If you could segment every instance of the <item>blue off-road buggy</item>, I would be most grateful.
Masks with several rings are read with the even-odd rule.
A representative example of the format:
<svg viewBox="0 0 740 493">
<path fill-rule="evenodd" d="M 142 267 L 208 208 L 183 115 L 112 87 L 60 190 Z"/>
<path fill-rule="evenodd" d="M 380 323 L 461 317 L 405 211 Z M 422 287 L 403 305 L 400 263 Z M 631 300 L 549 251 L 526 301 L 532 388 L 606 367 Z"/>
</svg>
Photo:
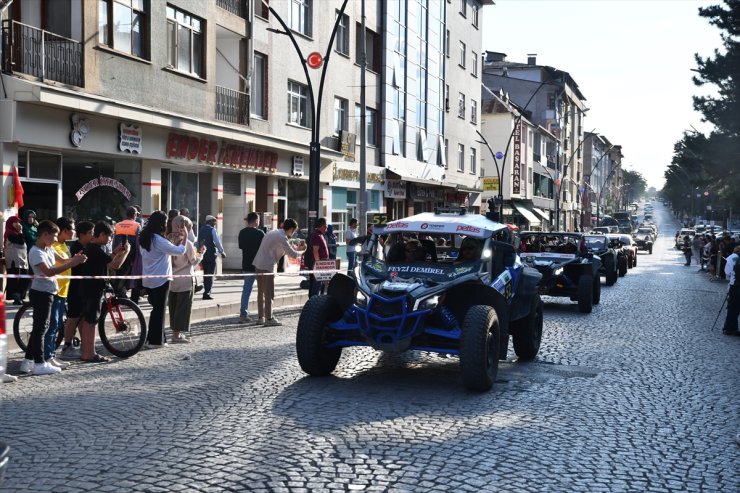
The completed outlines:
<svg viewBox="0 0 740 493">
<path fill-rule="evenodd" d="M 377 221 L 373 233 L 358 248 L 361 259 L 353 277 L 338 273 L 330 281 L 326 295 L 312 297 L 302 309 L 297 330 L 297 355 L 301 368 L 311 376 L 326 376 L 336 368 L 343 347 L 368 346 L 380 351 L 395 352 L 415 350 L 458 356 L 464 385 L 472 390 L 485 391 L 491 388 L 496 378 L 499 359 L 506 359 L 510 333 L 518 360 L 531 360 L 538 354 L 542 335 L 543 306 L 536 288 L 542 276 L 536 270 L 522 264 L 508 238 L 508 227 L 482 216 L 462 210 L 420 214 L 391 222 Z"/>
</svg>

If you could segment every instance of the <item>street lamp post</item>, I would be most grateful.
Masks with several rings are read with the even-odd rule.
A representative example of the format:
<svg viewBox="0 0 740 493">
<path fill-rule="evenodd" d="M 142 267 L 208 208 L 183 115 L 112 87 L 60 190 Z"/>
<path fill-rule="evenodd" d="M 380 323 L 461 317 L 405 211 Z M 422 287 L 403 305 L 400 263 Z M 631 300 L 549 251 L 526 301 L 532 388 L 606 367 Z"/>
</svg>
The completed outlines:
<svg viewBox="0 0 740 493">
<path fill-rule="evenodd" d="M 310 113 L 311 121 L 311 141 L 309 145 L 309 175 L 308 226 L 310 232 L 313 228 L 314 224 L 319 215 L 320 179 L 320 159 L 321 155 L 320 136 L 320 127 L 321 107 L 325 78 L 328 65 L 339 23 L 349 0 L 343 0 L 342 6 L 337 14 L 326 52 L 322 59 L 314 56 L 318 63 L 311 63 L 311 68 L 322 68 L 318 89 L 318 97 L 315 98 L 313 86 L 309 71 L 309 64 L 291 30 L 270 4 L 269 10 L 282 27 L 283 31 L 271 28 L 266 29 L 273 33 L 287 35 L 297 53 L 305 75 L 311 103 Z M 315 55 L 311 53 L 309 57 Z"/>
<path fill-rule="evenodd" d="M 557 189 L 556 202 L 555 200 L 556 212 L 556 231 L 560 231 L 560 195 L 562 192 L 562 184 L 565 180 L 559 176 L 560 172 L 559 165 L 558 166 L 558 177 L 556 185 Z M 574 156 L 585 142 L 585 139 L 582 139 L 577 146 L 573 151 L 564 166 L 562 175 L 565 176 Z M 596 128 L 591 131 L 586 133 L 595 133 Z M 560 154 L 558 150 L 558 163 Z"/>
</svg>

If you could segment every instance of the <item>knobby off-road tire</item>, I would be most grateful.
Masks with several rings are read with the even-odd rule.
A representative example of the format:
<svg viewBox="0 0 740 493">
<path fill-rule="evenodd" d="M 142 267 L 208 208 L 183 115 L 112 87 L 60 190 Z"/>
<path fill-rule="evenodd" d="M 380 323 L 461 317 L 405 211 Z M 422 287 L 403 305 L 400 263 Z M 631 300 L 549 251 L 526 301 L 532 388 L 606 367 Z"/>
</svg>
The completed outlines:
<svg viewBox="0 0 740 493">
<path fill-rule="evenodd" d="M 599 276 L 595 276 L 593 282 L 593 305 L 597 305 L 600 303 L 601 289 L 601 285 L 600 278 Z"/>
<path fill-rule="evenodd" d="M 481 392 L 490 390 L 496 379 L 498 367 L 499 343 L 499 333 L 500 329 L 498 317 L 494 308 L 484 305 L 474 305 L 467 312 L 463 323 L 460 344 L 460 367 L 463 383 L 468 389 Z"/>
<path fill-rule="evenodd" d="M 543 324 L 543 304 L 538 294 L 535 295 L 532 300 L 529 314 L 525 317 L 510 324 L 513 346 L 516 354 L 520 360 L 531 360 L 535 358 L 538 353 L 541 344 Z"/>
<path fill-rule="evenodd" d="M 339 319 L 341 314 L 338 302 L 331 295 L 318 295 L 309 299 L 301 312 L 297 327 L 296 342 L 296 349 L 298 361 L 303 371 L 312 376 L 325 376 L 330 374 L 336 367 L 341 355 L 341 348 L 325 349 L 326 339 L 326 325 Z"/>
<path fill-rule="evenodd" d="M 139 306 L 129 299 L 116 298 L 112 302 L 111 313 L 107 309 L 107 302 L 103 301 L 100 318 L 98 322 L 98 330 L 101 341 L 106 350 L 115 356 L 122 358 L 127 358 L 136 354 L 145 344 L 147 332 L 146 320 Z"/>
<path fill-rule="evenodd" d="M 26 351 L 29 338 L 32 330 L 33 322 L 33 309 L 31 303 L 24 303 L 17 311 L 13 321 L 13 332 L 14 338 L 20 350 Z M 55 344 L 56 349 L 62 344 L 64 337 L 64 326 L 58 328 Z M 44 346 L 44 342 L 42 339 L 42 350 Z"/>
<path fill-rule="evenodd" d="M 625 256 L 621 256 L 618 261 L 618 265 L 619 277 L 624 277 L 627 273 L 628 270 L 627 259 Z"/>
<path fill-rule="evenodd" d="M 606 272 L 606 276 L 605 277 L 607 286 L 611 286 L 615 284 L 618 278 L 618 272 L 615 263 L 614 259 L 608 256 L 604 263 Z"/>
<path fill-rule="evenodd" d="M 577 289 L 578 295 L 578 308 L 581 313 L 591 313 L 593 305 L 593 276 L 585 274 L 580 276 Z"/>
<path fill-rule="evenodd" d="M 651 256 L 653 252 L 653 245 L 650 245 L 648 249 L 648 252 Z"/>
<path fill-rule="evenodd" d="M 632 266 L 633 268 L 637 266 L 637 252 L 635 252 L 634 256 L 632 258 Z"/>
</svg>

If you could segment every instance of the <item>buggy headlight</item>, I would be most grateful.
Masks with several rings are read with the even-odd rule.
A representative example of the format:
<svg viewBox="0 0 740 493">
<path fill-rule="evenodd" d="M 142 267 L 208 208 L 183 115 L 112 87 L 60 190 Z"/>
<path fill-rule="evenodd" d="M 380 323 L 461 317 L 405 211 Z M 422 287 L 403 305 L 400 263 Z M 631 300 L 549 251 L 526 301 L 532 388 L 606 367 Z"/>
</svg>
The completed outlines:
<svg viewBox="0 0 740 493">
<path fill-rule="evenodd" d="M 358 290 L 357 289 L 355 300 L 356 305 L 362 307 L 366 306 L 367 304 L 367 297 L 362 291 Z"/>
<path fill-rule="evenodd" d="M 488 259 L 486 258 L 490 258 L 492 255 L 492 251 L 489 249 L 485 249 L 482 253 L 482 257 Z"/>
<path fill-rule="evenodd" d="M 564 269 L 561 266 L 553 271 L 553 275 L 556 276 L 560 276 L 563 272 Z"/>
<path fill-rule="evenodd" d="M 440 295 L 436 295 L 429 298 L 428 298 L 421 302 L 420 307 L 422 309 L 433 309 L 437 307 L 439 303 Z"/>
<path fill-rule="evenodd" d="M 354 247 L 354 251 L 357 253 L 361 253 L 362 251 L 362 245 L 358 244 L 357 243 Z"/>
</svg>

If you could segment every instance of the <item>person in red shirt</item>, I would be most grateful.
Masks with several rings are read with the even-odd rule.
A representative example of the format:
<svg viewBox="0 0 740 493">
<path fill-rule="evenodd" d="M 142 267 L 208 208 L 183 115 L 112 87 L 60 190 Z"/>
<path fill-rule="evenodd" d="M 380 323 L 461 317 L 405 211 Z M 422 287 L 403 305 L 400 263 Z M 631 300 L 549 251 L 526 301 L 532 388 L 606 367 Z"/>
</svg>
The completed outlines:
<svg viewBox="0 0 740 493">
<path fill-rule="evenodd" d="M 321 217 L 316 220 L 315 226 L 309 238 L 309 248 L 311 253 L 309 266 L 309 258 L 307 258 L 307 267 L 313 271 L 316 260 L 325 260 L 329 259 L 329 252 L 325 234 L 327 230 L 327 223 L 326 218 Z M 322 291 L 323 284 L 315 279 L 315 276 L 311 273 L 309 283 L 309 297 L 317 295 Z"/>
</svg>

